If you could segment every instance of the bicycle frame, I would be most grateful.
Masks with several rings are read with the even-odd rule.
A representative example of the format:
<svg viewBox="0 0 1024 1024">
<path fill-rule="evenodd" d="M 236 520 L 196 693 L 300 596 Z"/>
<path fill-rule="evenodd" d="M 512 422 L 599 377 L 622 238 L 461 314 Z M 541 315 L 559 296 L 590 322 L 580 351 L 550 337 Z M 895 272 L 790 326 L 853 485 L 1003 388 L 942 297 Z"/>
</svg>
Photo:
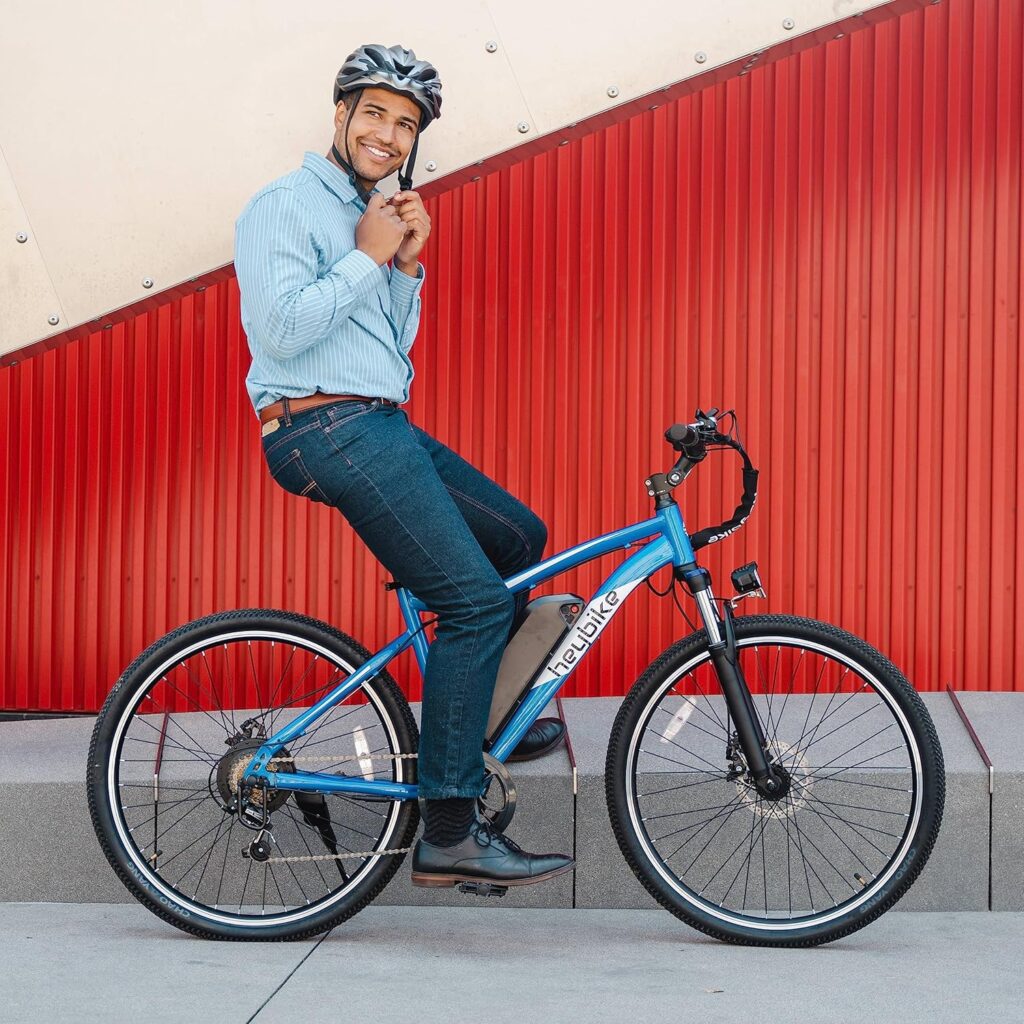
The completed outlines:
<svg viewBox="0 0 1024 1024">
<path fill-rule="evenodd" d="M 502 763 L 590 650 L 594 642 L 623 605 L 627 596 L 656 571 L 671 563 L 679 574 L 685 565 L 687 577 L 704 572 L 695 564 L 695 555 L 678 505 L 673 501 L 660 507 L 650 519 L 583 542 L 504 580 L 512 594 L 531 589 L 569 569 L 620 548 L 628 548 L 651 538 L 641 549 L 626 559 L 606 578 L 552 654 L 531 689 L 488 752 Z M 429 646 L 419 616 L 430 609 L 403 586 L 395 588 L 408 630 L 385 646 L 331 692 L 265 741 L 255 754 L 245 778 L 248 785 L 258 780 L 267 786 L 297 791 L 342 793 L 397 799 L 417 799 L 418 785 L 308 772 L 271 772 L 265 767 L 280 749 L 304 734 L 315 721 L 379 672 L 409 645 L 413 647 L 423 674 Z M 712 640 L 720 636 L 718 618 L 709 587 L 695 594 L 702 617 Z"/>
</svg>

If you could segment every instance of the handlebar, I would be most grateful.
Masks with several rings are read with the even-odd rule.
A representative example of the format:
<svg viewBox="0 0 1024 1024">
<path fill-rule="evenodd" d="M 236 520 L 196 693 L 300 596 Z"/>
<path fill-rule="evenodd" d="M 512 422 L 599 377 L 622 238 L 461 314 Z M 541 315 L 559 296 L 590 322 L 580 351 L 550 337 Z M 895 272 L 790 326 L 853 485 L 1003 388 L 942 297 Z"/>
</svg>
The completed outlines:
<svg viewBox="0 0 1024 1024">
<path fill-rule="evenodd" d="M 717 425 L 718 408 L 713 408 L 704 414 L 699 408 L 696 412 L 696 421 L 691 424 L 673 424 L 664 435 L 676 451 L 682 452 L 690 461 L 699 462 L 706 456 L 706 442 L 718 436 Z"/>
<path fill-rule="evenodd" d="M 686 478 L 696 465 L 706 457 L 709 444 L 716 448 L 731 447 L 740 454 L 745 465 L 742 471 L 743 489 L 742 497 L 731 518 L 715 527 L 702 529 L 689 537 L 694 550 L 720 540 L 740 528 L 749 516 L 756 501 L 758 472 L 753 466 L 745 450 L 736 438 L 720 432 L 718 428 L 720 413 L 716 407 L 705 413 L 698 409 L 693 424 L 673 424 L 664 434 L 675 451 L 681 452 L 679 459 L 668 473 L 655 475 L 648 482 L 649 487 L 656 482 L 665 485 L 663 490 L 650 490 L 651 495 L 667 495 Z M 737 419 L 734 413 L 725 413 L 731 415 L 734 427 Z"/>
</svg>

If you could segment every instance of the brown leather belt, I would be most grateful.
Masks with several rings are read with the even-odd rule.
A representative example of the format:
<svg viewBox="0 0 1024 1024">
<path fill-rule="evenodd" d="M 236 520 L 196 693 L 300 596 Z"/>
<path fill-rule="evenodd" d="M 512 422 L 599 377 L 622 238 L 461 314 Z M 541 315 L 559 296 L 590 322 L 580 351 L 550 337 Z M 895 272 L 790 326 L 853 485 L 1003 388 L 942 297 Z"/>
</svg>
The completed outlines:
<svg viewBox="0 0 1024 1024">
<path fill-rule="evenodd" d="M 287 409 L 290 416 L 318 406 L 348 400 L 356 400 L 368 402 L 379 401 L 384 404 L 398 408 L 399 403 L 383 398 L 376 398 L 358 395 L 332 395 L 317 393 L 312 395 L 291 399 L 283 399 L 259 410 L 260 422 L 265 424 L 274 419 L 283 417 Z"/>
</svg>

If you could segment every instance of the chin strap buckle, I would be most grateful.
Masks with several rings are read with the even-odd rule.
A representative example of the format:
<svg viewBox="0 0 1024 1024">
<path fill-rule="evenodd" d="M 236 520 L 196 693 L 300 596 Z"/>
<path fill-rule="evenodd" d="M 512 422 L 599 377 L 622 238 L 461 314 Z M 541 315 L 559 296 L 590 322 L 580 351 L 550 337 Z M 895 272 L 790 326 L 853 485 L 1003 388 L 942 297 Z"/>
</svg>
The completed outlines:
<svg viewBox="0 0 1024 1024">
<path fill-rule="evenodd" d="M 465 893 L 470 893 L 486 897 L 491 896 L 500 897 L 504 896 L 507 891 L 508 887 L 503 885 L 484 882 L 467 881 L 458 884 L 458 891 Z"/>
</svg>

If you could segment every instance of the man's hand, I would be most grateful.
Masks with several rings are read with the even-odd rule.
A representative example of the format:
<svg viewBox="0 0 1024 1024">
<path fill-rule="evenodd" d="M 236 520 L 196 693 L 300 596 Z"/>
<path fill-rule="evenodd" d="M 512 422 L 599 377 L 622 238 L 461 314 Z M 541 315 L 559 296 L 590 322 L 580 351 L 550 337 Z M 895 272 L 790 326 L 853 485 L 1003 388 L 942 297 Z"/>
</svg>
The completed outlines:
<svg viewBox="0 0 1024 1024">
<path fill-rule="evenodd" d="M 365 212 L 356 225 L 355 234 L 356 247 L 371 257 L 378 265 L 382 265 L 392 258 L 402 245 L 408 229 L 397 209 L 386 202 L 382 195 L 374 194 L 370 198 Z"/>
<path fill-rule="evenodd" d="M 431 228 L 431 222 L 418 193 L 411 191 L 397 192 L 390 201 L 394 209 L 398 212 L 406 232 L 404 239 L 395 254 L 395 265 L 403 272 L 416 276 L 418 258 L 428 238 Z"/>
</svg>

